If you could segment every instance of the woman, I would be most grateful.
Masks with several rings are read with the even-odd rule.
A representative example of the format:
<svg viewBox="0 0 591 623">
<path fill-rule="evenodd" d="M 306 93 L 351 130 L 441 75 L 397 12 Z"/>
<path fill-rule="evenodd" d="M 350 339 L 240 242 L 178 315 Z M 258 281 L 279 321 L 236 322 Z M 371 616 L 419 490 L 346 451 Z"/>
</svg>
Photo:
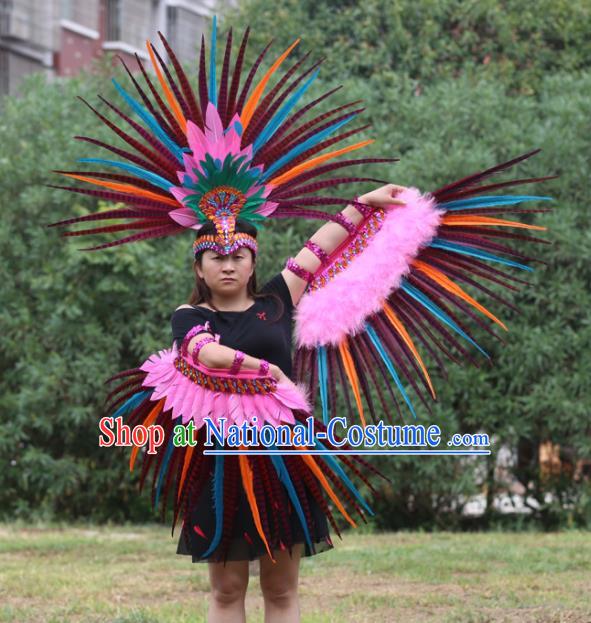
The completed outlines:
<svg viewBox="0 0 591 623">
<path fill-rule="evenodd" d="M 392 411 L 378 381 L 384 380 L 392 403 L 401 416 L 399 402 L 417 416 L 404 386 L 406 381 L 427 408 L 435 390 L 415 342 L 431 353 L 442 371 L 444 360 L 476 362 L 462 343 L 480 348 L 459 317 L 483 324 L 474 310 L 507 327 L 461 287 L 463 281 L 490 295 L 485 279 L 514 289 L 512 276 L 484 262 L 531 270 L 527 265 L 498 255 L 525 256 L 494 239 L 508 237 L 524 240 L 527 236 L 503 233 L 492 226 L 542 230 L 546 228 L 490 216 L 505 212 L 529 212 L 514 204 L 551 197 L 481 195 L 487 191 L 551 178 L 532 178 L 480 185 L 484 181 L 537 153 L 538 149 L 452 182 L 426 194 L 387 183 L 335 215 L 318 208 L 344 205 L 354 193 L 334 197 L 334 187 L 378 180 L 353 174 L 353 166 L 398 161 L 394 158 L 350 158 L 351 153 L 372 143 L 372 139 L 338 145 L 368 127 L 345 128 L 361 111 L 353 101 L 321 111 L 317 108 L 336 88 L 310 101 L 301 100 L 318 74 L 316 63 L 305 69 L 306 54 L 287 67 L 298 38 L 255 80 L 271 41 L 247 73 L 244 61 L 250 29 L 246 29 L 235 59 L 231 64 L 233 34 L 228 32 L 219 82 L 216 58 L 217 29 L 214 16 L 208 74 L 204 38 L 201 43 L 198 88 L 194 88 L 166 39 L 159 33 L 170 62 L 148 41 L 152 77 L 136 56 L 142 79 L 138 81 L 126 65 L 134 95 L 113 80 L 124 108 L 102 99 L 117 116 L 115 123 L 88 105 L 126 144 L 114 146 L 88 137 L 78 137 L 108 150 L 124 161 L 91 157 L 80 161 L 105 166 L 108 170 L 61 172 L 65 176 L 99 188 L 56 187 L 125 205 L 65 219 L 49 226 L 94 222 L 116 223 L 62 233 L 68 237 L 122 232 L 123 237 L 81 250 L 93 251 L 197 230 L 194 246 L 196 290 L 188 305 L 182 305 L 172 314 L 173 347 L 151 355 L 140 367 L 115 374 L 121 381 L 107 397 L 115 417 L 126 417 L 128 426 L 160 427 L 164 441 L 156 456 L 145 451 L 140 485 L 153 465 L 152 505 L 173 493 L 174 521 L 182 515 L 183 529 L 178 552 L 209 563 L 212 584 L 211 621 L 244 621 L 244 595 L 248 579 L 248 560 L 259 558 L 268 621 L 298 621 L 297 583 L 299 559 L 332 548 L 326 521 L 341 535 L 325 494 L 351 525 L 356 526 L 345 507 L 372 513 L 346 471 L 350 470 L 375 492 L 366 475 L 379 472 L 355 453 L 331 453 L 335 446 L 318 440 L 271 455 L 206 454 L 202 449 L 204 416 L 228 414 L 244 422 L 259 416 L 273 424 L 304 422 L 313 405 L 291 379 L 309 377 L 311 393 L 320 395 L 323 420 L 316 425 L 320 433 L 332 416 L 346 414 L 364 424 L 366 411 L 373 422 Z M 255 273 L 257 229 L 271 218 L 320 219 L 327 221 L 287 265 L 257 292 Z M 198 424 L 198 447 L 175 444 L 177 422 Z M 296 305 L 294 374 L 291 369 L 291 318 Z M 340 411 L 337 388 L 341 389 L 345 410 Z M 140 448 L 133 448 L 130 460 L 131 470 Z M 380 402 L 371 400 L 374 385 Z M 321 452 L 318 462 L 309 452 Z"/>
<path fill-rule="evenodd" d="M 179 348 L 188 331 L 195 326 L 209 322 L 212 331 L 201 331 L 187 342 L 190 354 L 198 343 L 216 333 L 220 335 L 219 343 L 214 340 L 206 342 L 198 352 L 198 360 L 210 368 L 231 368 L 238 350 L 245 353 L 241 366 L 245 369 L 258 370 L 262 361 L 269 361 L 269 370 L 277 381 L 289 379 L 291 372 L 292 313 L 307 285 L 306 280 L 288 268 L 281 270 L 256 293 L 256 254 L 250 247 L 240 247 L 230 255 L 224 255 L 209 249 L 201 251 L 195 256 L 194 266 L 196 285 L 189 304 L 178 306 L 171 319 L 173 338 Z M 297 588 L 300 558 L 310 556 L 333 548 L 325 516 L 313 499 L 309 498 L 317 532 L 312 536 L 316 547 L 312 550 L 305 543 L 297 517 L 292 513 L 292 528 L 300 541 L 292 548 L 273 550 L 276 562 L 272 562 L 254 528 L 252 515 L 242 491 L 235 522 L 232 544 L 225 562 L 216 560 L 215 552 L 208 558 L 211 587 L 209 621 L 245 621 L 245 596 L 248 583 L 248 561 L 260 559 L 260 583 L 264 599 L 267 621 L 289 622 L 300 620 Z M 214 516 L 211 487 L 206 487 L 202 496 L 193 509 L 190 524 L 183 527 L 177 553 L 193 556 L 193 562 L 206 561 L 200 557 L 208 546 L 207 536 L 213 532 Z M 329 254 L 343 242 L 348 234 L 347 230 L 336 223 L 327 223 L 309 239 Z M 375 206 L 401 203 L 392 197 L 403 188 L 389 184 L 359 198 L 360 202 Z M 314 273 L 321 262 L 306 246 L 294 259 L 301 268 Z M 342 211 L 342 216 L 357 224 L 363 216 L 352 204 Z M 235 231 L 256 237 L 257 229 L 237 219 Z M 206 224 L 200 231 L 200 236 L 215 233 L 214 224 Z"/>
</svg>

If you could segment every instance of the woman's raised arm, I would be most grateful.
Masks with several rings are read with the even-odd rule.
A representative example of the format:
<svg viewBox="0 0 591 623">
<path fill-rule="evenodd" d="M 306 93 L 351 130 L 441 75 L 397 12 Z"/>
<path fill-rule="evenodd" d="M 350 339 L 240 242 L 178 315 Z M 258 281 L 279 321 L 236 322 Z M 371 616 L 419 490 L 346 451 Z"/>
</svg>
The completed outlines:
<svg viewBox="0 0 591 623">
<path fill-rule="evenodd" d="M 316 243 L 328 256 L 341 245 L 350 234 L 347 229 L 335 222 L 329 221 L 321 226 L 310 238 L 309 242 Z M 395 199 L 396 195 L 405 189 L 405 187 L 392 184 L 388 184 L 357 198 L 359 202 L 376 207 L 380 207 L 394 204 L 405 205 L 402 201 Z M 307 286 L 307 281 L 285 267 L 281 272 L 291 293 L 293 304 L 297 305 Z M 314 273 L 322 263 L 311 250 L 304 246 L 293 259 L 305 270 Z M 361 213 L 354 205 L 350 204 L 340 212 L 344 217 L 355 225 L 359 224 L 363 218 Z"/>
</svg>

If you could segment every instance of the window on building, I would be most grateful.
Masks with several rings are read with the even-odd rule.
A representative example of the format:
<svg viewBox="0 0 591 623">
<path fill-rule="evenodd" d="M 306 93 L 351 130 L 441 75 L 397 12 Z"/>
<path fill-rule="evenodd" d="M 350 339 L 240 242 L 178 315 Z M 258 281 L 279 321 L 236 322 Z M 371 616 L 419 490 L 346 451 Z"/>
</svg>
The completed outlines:
<svg viewBox="0 0 591 623">
<path fill-rule="evenodd" d="M 73 21 L 75 20 L 73 0 L 61 0 L 61 17 L 69 20 Z"/>
<path fill-rule="evenodd" d="M 0 49 L 0 96 L 8 94 L 10 85 L 9 80 L 9 54 L 7 50 Z"/>
<path fill-rule="evenodd" d="M 197 53 L 202 33 L 206 31 L 208 18 L 192 11 L 187 10 L 181 7 L 167 6 L 166 15 L 166 37 L 179 58 L 184 61 L 192 61 Z"/>
<path fill-rule="evenodd" d="M 178 7 L 172 6 L 166 6 L 166 19 L 167 27 L 166 25 L 167 38 L 172 48 L 175 49 L 177 48 L 178 33 Z"/>
<path fill-rule="evenodd" d="M 118 41 L 122 39 L 121 27 L 122 25 L 122 0 L 107 0 L 106 5 L 106 40 L 111 41 Z"/>
</svg>

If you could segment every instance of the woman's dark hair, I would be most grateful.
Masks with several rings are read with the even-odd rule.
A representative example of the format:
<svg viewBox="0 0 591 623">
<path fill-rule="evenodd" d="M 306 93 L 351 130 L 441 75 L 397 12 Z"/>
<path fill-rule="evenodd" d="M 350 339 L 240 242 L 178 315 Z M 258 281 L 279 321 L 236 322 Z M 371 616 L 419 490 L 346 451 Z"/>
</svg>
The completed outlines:
<svg viewBox="0 0 591 623">
<path fill-rule="evenodd" d="M 188 304 L 195 305 L 205 302 L 213 309 L 219 312 L 211 300 L 211 291 L 203 279 L 200 278 L 197 270 L 197 266 L 201 267 L 202 258 L 204 251 L 200 251 L 196 256 L 193 264 L 193 268 L 195 276 L 195 284 L 192 292 L 189 298 Z M 275 293 L 260 293 L 257 291 L 256 268 L 256 259 L 253 251 L 247 247 L 246 248 L 250 251 L 255 268 L 247 284 L 247 293 L 250 298 L 256 299 L 268 297 L 274 298 L 278 304 L 279 314 L 270 322 L 275 322 L 281 318 L 284 312 L 284 304 L 280 297 Z M 235 228 L 236 233 L 247 233 L 256 239 L 258 231 L 255 227 L 240 219 L 237 218 Z M 210 220 L 199 229 L 199 235 L 209 235 L 216 234 L 215 224 Z"/>
</svg>

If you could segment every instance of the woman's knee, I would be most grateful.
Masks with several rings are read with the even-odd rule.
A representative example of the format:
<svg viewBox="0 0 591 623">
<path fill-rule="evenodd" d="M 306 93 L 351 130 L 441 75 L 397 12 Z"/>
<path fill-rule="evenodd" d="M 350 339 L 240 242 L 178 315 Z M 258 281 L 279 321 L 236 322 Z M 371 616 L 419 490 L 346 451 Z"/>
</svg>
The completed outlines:
<svg viewBox="0 0 591 623">
<path fill-rule="evenodd" d="M 268 581 L 261 581 L 261 590 L 265 600 L 279 606 L 293 603 L 297 598 L 297 582 L 289 584 L 280 582 Z"/>
<path fill-rule="evenodd" d="M 260 585 L 263 596 L 267 601 L 271 601 L 278 604 L 283 603 L 288 603 L 297 597 L 298 585 L 299 565 L 301 553 L 295 548 L 293 557 L 287 556 L 286 552 L 282 552 L 276 556 L 278 562 L 272 563 L 264 557 L 261 561 Z"/>
<path fill-rule="evenodd" d="M 210 564 L 210 573 L 211 595 L 215 601 L 221 604 L 231 604 L 244 599 L 248 585 L 248 567 L 244 568 L 242 565 L 239 569 L 230 568 L 221 566 L 217 568 L 211 568 Z"/>
</svg>

